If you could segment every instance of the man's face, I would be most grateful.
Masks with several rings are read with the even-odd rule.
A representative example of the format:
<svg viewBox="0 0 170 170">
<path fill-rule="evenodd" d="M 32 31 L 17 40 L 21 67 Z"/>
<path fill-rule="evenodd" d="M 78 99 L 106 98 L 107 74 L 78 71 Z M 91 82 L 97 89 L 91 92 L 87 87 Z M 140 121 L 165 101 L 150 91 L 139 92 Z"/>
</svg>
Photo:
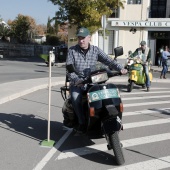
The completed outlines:
<svg viewBox="0 0 170 170">
<path fill-rule="evenodd" d="M 78 36 L 78 42 L 79 46 L 83 49 L 87 49 L 90 41 L 90 35 L 89 35 L 85 37 Z"/>
<path fill-rule="evenodd" d="M 147 45 L 141 45 L 142 50 L 145 50 L 146 46 Z"/>
</svg>

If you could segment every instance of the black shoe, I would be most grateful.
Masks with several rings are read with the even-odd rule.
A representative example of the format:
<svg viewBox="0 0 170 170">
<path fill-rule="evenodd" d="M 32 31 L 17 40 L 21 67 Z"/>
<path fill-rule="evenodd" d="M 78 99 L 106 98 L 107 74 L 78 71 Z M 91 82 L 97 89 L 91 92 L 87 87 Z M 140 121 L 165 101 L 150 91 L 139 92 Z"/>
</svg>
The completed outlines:
<svg viewBox="0 0 170 170">
<path fill-rule="evenodd" d="M 149 86 L 148 88 L 147 86 L 147 92 L 151 91 L 150 90 Z"/>
<path fill-rule="evenodd" d="M 74 128 L 75 131 L 80 134 L 85 134 L 87 130 L 87 128 L 84 124 L 80 124 L 79 126 Z"/>
</svg>

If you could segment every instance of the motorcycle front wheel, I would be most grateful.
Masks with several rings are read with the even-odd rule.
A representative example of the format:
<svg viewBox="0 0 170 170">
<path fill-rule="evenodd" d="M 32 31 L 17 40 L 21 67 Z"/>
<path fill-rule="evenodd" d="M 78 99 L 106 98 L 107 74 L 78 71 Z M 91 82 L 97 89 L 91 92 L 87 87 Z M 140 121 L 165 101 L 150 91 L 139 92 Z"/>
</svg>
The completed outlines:
<svg viewBox="0 0 170 170">
<path fill-rule="evenodd" d="M 124 164 L 125 162 L 125 161 L 121 145 L 118 134 L 118 132 L 114 132 L 114 133 L 109 135 L 109 140 L 111 141 L 109 141 L 114 153 L 116 160 L 117 164 L 120 165 Z"/>
<path fill-rule="evenodd" d="M 129 92 L 131 92 L 133 88 L 134 84 L 133 80 L 132 82 L 131 80 L 129 85 L 128 83 L 127 90 Z"/>
</svg>

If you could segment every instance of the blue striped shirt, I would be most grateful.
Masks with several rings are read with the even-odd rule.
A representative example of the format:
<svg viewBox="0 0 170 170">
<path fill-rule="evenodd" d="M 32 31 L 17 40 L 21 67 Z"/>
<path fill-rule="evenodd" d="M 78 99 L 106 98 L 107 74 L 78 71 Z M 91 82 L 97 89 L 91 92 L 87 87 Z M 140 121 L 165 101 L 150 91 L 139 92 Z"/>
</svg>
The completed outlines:
<svg viewBox="0 0 170 170">
<path fill-rule="evenodd" d="M 76 71 L 77 72 L 69 73 L 67 72 L 68 77 L 70 81 L 70 84 L 74 84 L 79 80 L 84 78 L 90 74 L 90 72 L 96 70 L 96 66 L 98 61 L 113 69 L 117 71 L 119 71 L 123 68 L 122 65 L 117 62 L 111 58 L 99 48 L 97 46 L 89 45 L 89 48 L 86 54 L 83 51 L 78 44 L 74 46 L 70 47 L 68 51 L 68 57 L 67 55 L 66 65 L 68 65 L 72 64 L 74 67 Z"/>
</svg>

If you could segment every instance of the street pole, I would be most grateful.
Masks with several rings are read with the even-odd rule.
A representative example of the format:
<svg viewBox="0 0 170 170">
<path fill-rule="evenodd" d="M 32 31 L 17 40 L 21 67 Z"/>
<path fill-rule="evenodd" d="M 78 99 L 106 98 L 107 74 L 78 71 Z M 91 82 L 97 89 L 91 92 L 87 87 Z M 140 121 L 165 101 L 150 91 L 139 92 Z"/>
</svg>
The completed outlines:
<svg viewBox="0 0 170 170">
<path fill-rule="evenodd" d="M 51 51 L 49 51 L 49 88 L 48 95 L 49 93 L 48 98 L 48 121 L 47 136 L 47 140 L 42 141 L 41 144 L 43 146 L 52 147 L 55 143 L 55 141 L 51 140 L 50 139 L 50 125 L 51 115 L 50 117 L 51 113 L 51 58 L 53 54 L 53 50 Z"/>
<path fill-rule="evenodd" d="M 51 117 L 50 119 L 51 109 L 51 61 L 52 51 L 50 51 L 49 54 L 49 88 L 48 103 L 48 139 L 47 137 L 48 141 L 50 141 L 50 123 Z"/>
</svg>

